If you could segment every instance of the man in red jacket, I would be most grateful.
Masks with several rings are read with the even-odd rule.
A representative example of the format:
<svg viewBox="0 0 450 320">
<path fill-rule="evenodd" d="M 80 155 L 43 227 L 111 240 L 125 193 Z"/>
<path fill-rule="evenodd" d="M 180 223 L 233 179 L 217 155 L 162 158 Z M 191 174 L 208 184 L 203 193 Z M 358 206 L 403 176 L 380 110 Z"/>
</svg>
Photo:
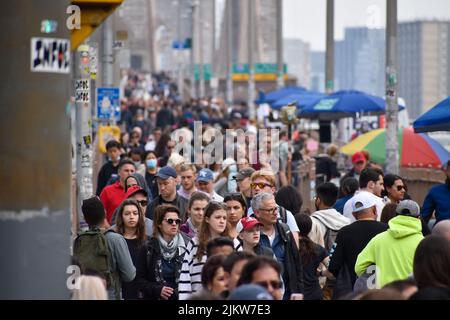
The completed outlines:
<svg viewBox="0 0 450 320">
<path fill-rule="evenodd" d="M 100 198 L 104 206 L 106 211 L 106 215 L 108 223 L 111 224 L 111 220 L 114 212 L 119 206 L 126 197 L 125 186 L 124 184 L 127 177 L 135 172 L 135 166 L 133 161 L 129 159 L 124 159 L 119 162 L 118 169 L 119 181 L 111 185 L 105 187 L 101 193 Z"/>
</svg>

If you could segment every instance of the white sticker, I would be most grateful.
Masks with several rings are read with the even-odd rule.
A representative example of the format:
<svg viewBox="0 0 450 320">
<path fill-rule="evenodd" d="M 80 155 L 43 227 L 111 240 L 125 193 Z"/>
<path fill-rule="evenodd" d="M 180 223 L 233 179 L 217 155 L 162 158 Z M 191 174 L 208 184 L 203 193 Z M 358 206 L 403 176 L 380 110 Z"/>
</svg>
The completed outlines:
<svg viewBox="0 0 450 320">
<path fill-rule="evenodd" d="M 88 79 L 83 79 L 79 80 L 76 80 L 75 85 L 75 102 L 89 103 L 90 101 L 90 80 Z"/>
<path fill-rule="evenodd" d="M 70 73 L 70 41 L 66 39 L 50 38 L 38 38 L 36 37 L 31 39 L 31 72 L 38 72 L 65 73 Z"/>
</svg>

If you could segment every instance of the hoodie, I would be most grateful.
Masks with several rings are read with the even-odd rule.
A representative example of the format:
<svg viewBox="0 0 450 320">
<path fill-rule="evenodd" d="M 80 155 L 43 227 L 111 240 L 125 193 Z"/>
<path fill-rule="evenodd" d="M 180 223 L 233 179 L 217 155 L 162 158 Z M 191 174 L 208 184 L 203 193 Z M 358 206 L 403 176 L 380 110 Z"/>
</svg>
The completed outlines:
<svg viewBox="0 0 450 320">
<path fill-rule="evenodd" d="M 308 236 L 312 241 L 321 246 L 325 248 L 329 251 L 331 249 L 327 243 L 327 239 L 325 239 L 328 230 L 335 231 L 335 234 L 343 227 L 350 223 L 349 219 L 341 215 L 338 211 L 333 208 L 321 210 L 315 212 L 311 215 L 312 221 L 312 227 L 310 232 Z"/>
<path fill-rule="evenodd" d="M 381 288 L 386 284 L 396 280 L 401 280 L 406 278 L 413 272 L 413 260 L 416 248 L 423 238 L 421 221 L 417 218 L 409 216 L 399 215 L 390 220 L 388 224 L 390 229 L 379 234 L 373 238 L 358 256 L 355 266 L 355 273 L 359 276 L 363 274 L 370 265 L 376 265 L 376 282 L 377 288 Z"/>
</svg>

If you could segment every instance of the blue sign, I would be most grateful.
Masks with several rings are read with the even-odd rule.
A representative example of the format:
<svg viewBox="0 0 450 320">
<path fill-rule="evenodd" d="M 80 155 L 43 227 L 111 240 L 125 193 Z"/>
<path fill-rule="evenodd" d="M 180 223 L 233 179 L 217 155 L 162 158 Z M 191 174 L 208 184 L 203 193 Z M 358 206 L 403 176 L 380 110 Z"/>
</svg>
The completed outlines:
<svg viewBox="0 0 450 320">
<path fill-rule="evenodd" d="M 114 117 L 116 120 L 120 119 L 120 105 L 119 92 L 119 88 L 97 88 L 97 119 L 110 119 Z"/>
</svg>

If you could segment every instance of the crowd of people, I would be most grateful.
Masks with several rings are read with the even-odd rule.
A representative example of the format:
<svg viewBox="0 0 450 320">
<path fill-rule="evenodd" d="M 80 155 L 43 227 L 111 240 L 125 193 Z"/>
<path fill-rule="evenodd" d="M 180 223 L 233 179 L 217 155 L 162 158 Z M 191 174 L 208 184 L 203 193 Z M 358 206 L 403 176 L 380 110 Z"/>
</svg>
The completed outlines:
<svg viewBox="0 0 450 320">
<path fill-rule="evenodd" d="M 333 144 L 315 153 L 308 146 L 309 133 L 296 130 L 290 137 L 282 127 L 279 132 L 249 119 L 245 102 L 230 108 L 218 99 L 193 99 L 183 102 L 169 76 L 162 74 L 148 76 L 131 72 L 123 78 L 124 95 L 120 124 L 123 131 L 120 141 L 111 140 L 106 145 L 106 161 L 98 173 L 96 195 L 83 201 L 82 210 L 89 229 L 78 236 L 74 243 L 74 263 L 80 266 L 83 274 L 80 288 L 74 293 L 73 298 L 179 300 L 209 299 L 266 300 L 297 299 L 313 300 L 332 299 L 450 299 L 450 176 L 450 160 L 445 166 L 447 181 L 430 189 L 421 208 L 408 194 L 408 189 L 403 177 L 383 172 L 382 167 L 370 161 L 370 154 L 363 151 L 355 153 L 351 158 L 352 167 L 344 171 L 336 165 L 338 149 Z M 298 163 L 315 155 L 316 162 L 315 195 L 313 199 L 302 199 L 295 171 Z M 202 121 L 200 151 L 205 151 L 212 142 L 221 146 L 224 156 L 217 161 L 217 150 L 208 158 L 203 152 L 198 163 L 196 153 L 178 152 L 180 145 L 194 145 L 195 136 L 194 121 Z M 256 142 L 257 149 L 266 148 L 267 154 L 250 155 L 251 137 L 263 129 L 268 129 L 269 134 Z M 247 131 L 246 139 L 240 144 L 225 140 L 226 129 Z M 314 201 L 315 211 L 304 210 L 302 201 Z M 109 294 L 96 294 L 100 286 Z M 182 131 L 175 139 L 172 133 L 176 130 Z M 273 158 L 279 163 L 273 167 Z"/>
</svg>

